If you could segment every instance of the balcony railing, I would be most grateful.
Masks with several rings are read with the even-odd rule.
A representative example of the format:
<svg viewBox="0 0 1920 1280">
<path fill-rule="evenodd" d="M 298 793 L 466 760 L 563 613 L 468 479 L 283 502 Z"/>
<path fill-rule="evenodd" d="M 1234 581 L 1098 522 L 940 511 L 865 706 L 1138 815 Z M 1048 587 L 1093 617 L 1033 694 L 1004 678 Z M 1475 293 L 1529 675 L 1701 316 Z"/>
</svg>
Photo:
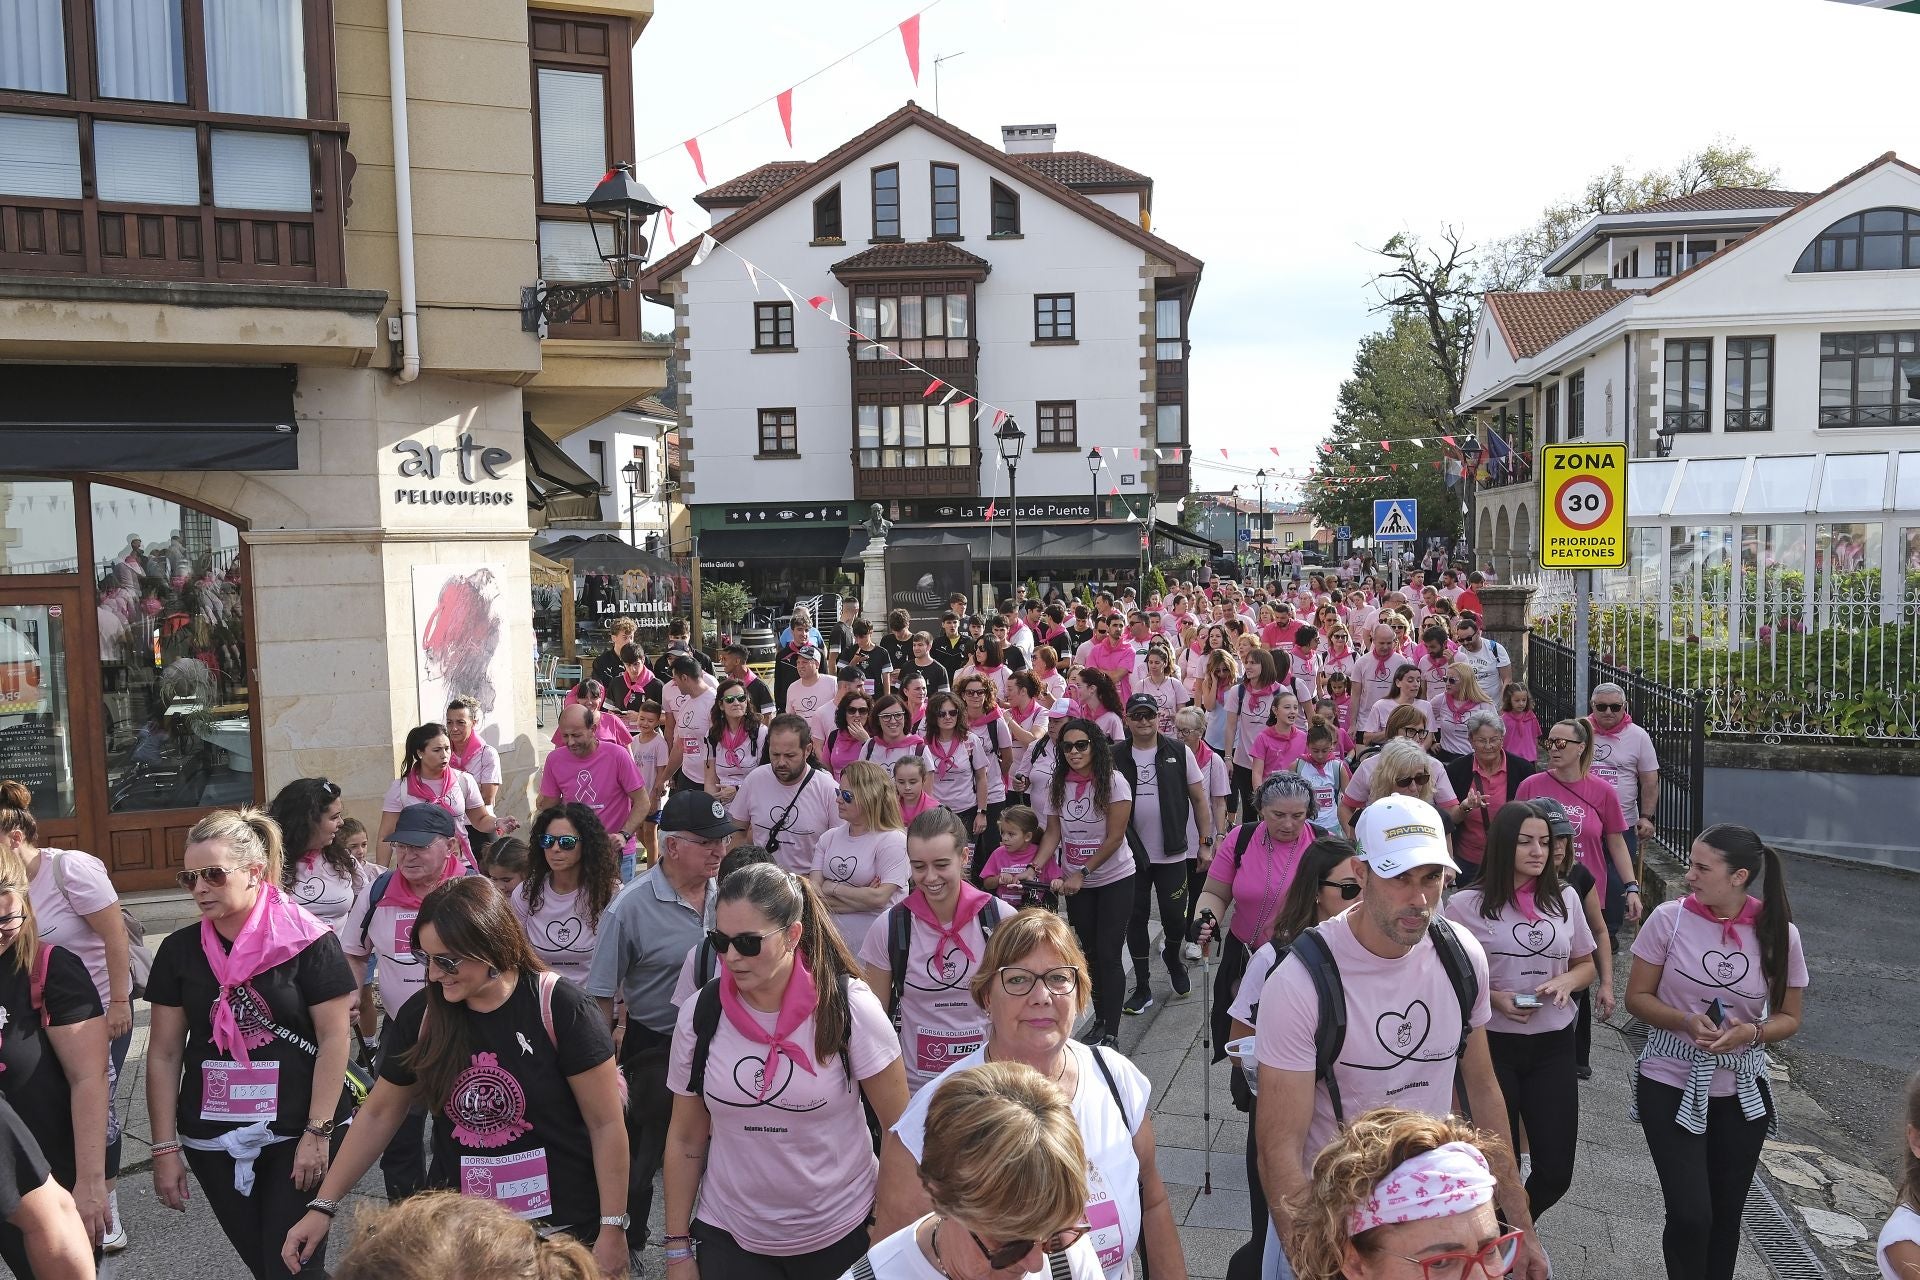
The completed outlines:
<svg viewBox="0 0 1920 1280">
<path fill-rule="evenodd" d="M 1663 430 L 1669 433 L 1704 433 L 1709 430 L 1708 411 L 1702 407 L 1697 409 L 1666 409 L 1663 415 Z"/>
<path fill-rule="evenodd" d="M 1768 431 L 1772 429 L 1771 411 L 1769 407 L 1746 409 L 1728 409 L 1725 414 L 1725 429 L 1730 432 L 1753 431 Z"/>
<path fill-rule="evenodd" d="M 979 493 L 979 473 L 977 461 L 961 465 L 906 465 L 906 458 L 901 458 L 902 465 L 869 465 L 877 453 L 883 462 L 892 463 L 902 450 L 854 450 L 855 499 L 862 501 L 895 498 L 974 496 Z M 948 450 L 950 456 L 968 451 Z M 907 454 L 923 452 L 908 449 Z"/>
<path fill-rule="evenodd" d="M 1190 473 L 1189 466 L 1186 462 L 1176 463 L 1162 461 L 1156 465 L 1156 490 L 1159 497 L 1164 499 L 1182 497 L 1190 491 Z"/>
<path fill-rule="evenodd" d="M 1818 425 L 1822 427 L 1859 427 L 1920 425 L 1920 401 L 1910 401 L 1899 405 L 1856 405 L 1823 407 L 1819 410 Z"/>
</svg>

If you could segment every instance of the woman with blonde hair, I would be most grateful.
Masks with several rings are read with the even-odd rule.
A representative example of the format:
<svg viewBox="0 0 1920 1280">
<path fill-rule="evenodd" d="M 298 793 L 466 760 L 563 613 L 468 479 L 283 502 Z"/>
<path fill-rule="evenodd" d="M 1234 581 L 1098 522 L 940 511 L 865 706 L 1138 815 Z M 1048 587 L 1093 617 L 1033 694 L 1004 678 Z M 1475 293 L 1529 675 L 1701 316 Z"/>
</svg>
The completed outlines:
<svg viewBox="0 0 1920 1280">
<path fill-rule="evenodd" d="M 1378 754 L 1376 764 L 1368 783 L 1368 804 L 1393 794 L 1414 796 L 1430 804 L 1435 804 L 1436 776 L 1443 776 L 1440 764 L 1417 743 L 1407 738 L 1394 738 L 1385 743 Z"/>
<path fill-rule="evenodd" d="M 1493 1204 L 1495 1181 L 1488 1156 L 1504 1144 L 1456 1119 L 1380 1107 L 1358 1117 L 1315 1158 L 1308 1190 L 1296 1203 L 1286 1251 L 1298 1280 L 1423 1280 L 1427 1277 L 1481 1275 L 1496 1279 L 1512 1272 L 1524 1232 L 1504 1230 Z"/>
<path fill-rule="evenodd" d="M 515 1216 L 494 1202 L 447 1191 L 426 1192 L 382 1209 L 364 1209 L 356 1214 L 348 1252 L 333 1272 L 333 1280 L 537 1280 L 601 1280 L 602 1273 L 589 1248 L 565 1234 L 543 1238 L 532 1224 Z"/>
<path fill-rule="evenodd" d="M 858 949 L 876 919 L 905 896 L 909 876 L 905 827 L 901 818 L 899 797 L 884 766 L 858 759 L 845 766 L 835 795 L 840 824 L 824 832 L 817 841 L 809 880 L 831 913 L 835 925 L 850 949 Z"/>
<path fill-rule="evenodd" d="M 1476 711 L 1493 709 L 1493 699 L 1480 687 L 1473 666 L 1463 661 L 1455 661 L 1444 669 L 1442 694 L 1431 702 L 1432 718 L 1438 741 L 1437 754 L 1445 763 L 1471 753 L 1473 749 L 1466 721 Z"/>
<path fill-rule="evenodd" d="M 1088 1235 L 1086 1153 L 1072 1110 L 1058 1089 L 1031 1067 L 1017 1062 L 989 1063 L 943 1077 L 926 1109 L 926 1149 L 919 1176 L 932 1210 L 874 1245 L 857 1274 L 881 1280 L 922 1280 L 929 1268 L 940 1275 L 1028 1274 L 1043 1264 L 1053 1280 L 1098 1280 L 1104 1274 Z"/>
</svg>

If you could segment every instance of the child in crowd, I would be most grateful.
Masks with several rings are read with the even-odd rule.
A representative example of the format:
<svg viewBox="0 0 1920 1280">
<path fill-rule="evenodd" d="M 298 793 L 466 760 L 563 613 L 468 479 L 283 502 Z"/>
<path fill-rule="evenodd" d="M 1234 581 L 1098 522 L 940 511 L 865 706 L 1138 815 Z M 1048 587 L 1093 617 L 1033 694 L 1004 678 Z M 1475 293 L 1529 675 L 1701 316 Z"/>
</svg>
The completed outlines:
<svg viewBox="0 0 1920 1280">
<path fill-rule="evenodd" d="M 1342 837 L 1336 800 L 1347 784 L 1350 774 L 1338 748 L 1340 732 L 1326 719 L 1316 716 L 1310 723 L 1306 733 L 1306 751 L 1294 764 L 1294 769 L 1312 788 L 1315 801 L 1315 816 L 1308 821 L 1325 836 Z"/>
<path fill-rule="evenodd" d="M 331 850 L 345 853 L 357 863 L 366 867 L 371 877 L 379 875 L 381 868 L 370 861 L 371 837 L 365 825 L 357 819 L 348 817 L 343 819 L 331 842 Z M 379 1043 L 378 1035 L 365 1035 L 366 1031 L 378 1032 L 379 1014 L 374 992 L 374 974 L 375 958 L 370 955 L 367 982 L 360 990 L 355 1018 L 362 1033 L 363 1059 L 370 1063 Z"/>
<path fill-rule="evenodd" d="M 660 727 L 663 714 L 662 704 L 650 698 L 641 703 L 633 717 L 633 740 L 630 750 L 648 791 L 648 814 L 657 812 L 666 790 L 666 767 L 672 750 Z M 638 832 L 638 840 L 648 862 L 657 856 L 657 828 L 650 815 Z M 621 874 L 623 883 L 631 879 L 636 861 L 622 853 Z"/>
<path fill-rule="evenodd" d="M 488 848 L 483 865 L 484 872 L 504 896 L 510 897 L 526 878 L 528 870 L 529 847 L 525 841 L 511 837 L 494 840 Z"/>
<path fill-rule="evenodd" d="M 1506 730 L 1505 750 L 1509 753 L 1531 762 L 1538 762 L 1541 731 L 1530 691 L 1525 685 L 1518 682 L 1510 682 L 1505 686 L 1500 699 L 1501 718 Z"/>
<path fill-rule="evenodd" d="M 1326 684 L 1326 696 L 1332 700 L 1335 711 L 1335 726 L 1344 733 L 1350 735 L 1353 728 L 1351 680 L 1347 673 L 1340 671 L 1329 672 Z"/>
<path fill-rule="evenodd" d="M 1028 876 L 1033 855 L 1032 848 L 1039 838 L 1041 826 L 1037 813 L 1029 806 L 1016 805 L 1007 807 L 1000 815 L 998 827 L 1001 842 L 985 863 L 981 877 L 982 886 L 1018 910 L 1025 902 L 1024 882 Z M 1063 878 L 1057 857 L 1041 870 L 1049 887 L 1044 904 L 1051 911 L 1057 886 Z"/>
<path fill-rule="evenodd" d="M 1903 1172 L 1894 1209 L 1879 1235 L 1877 1243 L 1877 1257 L 1883 1277 L 1920 1277 L 1920 1073 L 1909 1080 L 1906 1092 Z"/>
<path fill-rule="evenodd" d="M 900 804 L 903 824 L 910 826 L 915 817 L 935 806 L 935 802 L 926 789 L 927 780 L 924 759 L 918 756 L 909 756 L 894 762 L 892 777 Z"/>
</svg>

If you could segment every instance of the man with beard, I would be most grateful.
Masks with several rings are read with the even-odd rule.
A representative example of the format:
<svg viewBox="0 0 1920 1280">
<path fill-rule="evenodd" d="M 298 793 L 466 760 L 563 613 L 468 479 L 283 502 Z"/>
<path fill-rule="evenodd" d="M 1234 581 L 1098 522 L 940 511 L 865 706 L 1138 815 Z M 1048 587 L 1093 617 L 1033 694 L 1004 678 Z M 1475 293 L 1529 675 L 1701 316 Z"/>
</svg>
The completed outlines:
<svg viewBox="0 0 1920 1280">
<path fill-rule="evenodd" d="M 596 730 L 600 712 L 578 702 L 562 709 L 558 729 L 563 749 L 551 752 L 544 763 L 534 812 L 538 812 L 564 801 L 581 803 L 594 810 L 616 847 L 624 851 L 650 812 L 648 787 L 628 748 L 601 740 Z"/>
<path fill-rule="evenodd" d="M 799 876 L 807 876 L 814 868 L 814 848 L 820 835 L 839 822 L 837 805 L 838 789 L 830 774 L 813 759 L 813 731 L 804 717 L 784 713 L 773 720 L 768 732 L 767 763 L 756 767 L 740 785 L 729 808 L 732 819 L 747 826 L 752 841 L 765 847 L 779 865 Z"/>
</svg>

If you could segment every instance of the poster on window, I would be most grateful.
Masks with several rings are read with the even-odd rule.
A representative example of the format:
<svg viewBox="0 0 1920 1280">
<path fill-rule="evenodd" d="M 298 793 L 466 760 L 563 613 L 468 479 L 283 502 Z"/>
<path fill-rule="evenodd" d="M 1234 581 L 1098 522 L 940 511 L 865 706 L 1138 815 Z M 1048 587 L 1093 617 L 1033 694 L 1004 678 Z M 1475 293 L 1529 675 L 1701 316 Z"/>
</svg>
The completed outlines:
<svg viewBox="0 0 1920 1280">
<path fill-rule="evenodd" d="M 949 595 L 956 593 L 971 596 L 971 550 L 963 545 L 909 545 L 888 546 L 885 555 L 888 607 L 907 609 L 916 620 L 929 619 L 943 612 Z"/>
<path fill-rule="evenodd" d="M 499 579 L 494 570 L 483 566 L 433 565 L 415 565 L 413 579 L 417 675 L 421 723 L 442 721 L 451 698 L 465 694 L 477 699 L 482 711 L 482 736 L 495 746 L 512 741 L 514 727 L 511 670 Z"/>
</svg>

